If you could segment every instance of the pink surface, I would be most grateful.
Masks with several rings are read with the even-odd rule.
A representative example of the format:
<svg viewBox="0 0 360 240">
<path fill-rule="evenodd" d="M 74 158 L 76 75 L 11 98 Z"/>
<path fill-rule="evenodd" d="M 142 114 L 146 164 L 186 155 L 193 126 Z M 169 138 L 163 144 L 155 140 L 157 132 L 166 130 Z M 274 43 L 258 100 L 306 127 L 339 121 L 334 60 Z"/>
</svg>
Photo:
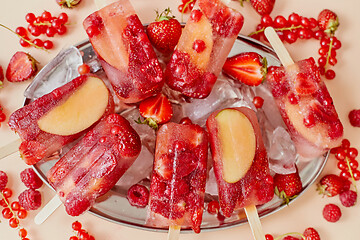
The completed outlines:
<svg viewBox="0 0 360 240">
<path fill-rule="evenodd" d="M 338 63 L 334 68 L 338 76 L 334 80 L 325 82 L 333 98 L 340 118 L 344 125 L 344 136 L 349 139 L 354 147 L 360 149 L 360 128 L 354 128 L 350 126 L 347 116 L 350 110 L 360 107 L 359 97 L 360 87 L 358 76 L 358 55 L 360 51 L 358 40 L 360 36 L 360 26 L 356 23 L 360 22 L 360 16 L 357 11 L 360 7 L 360 2 L 353 0 L 349 0 L 345 3 L 337 0 L 302 0 L 277 0 L 272 16 L 280 14 L 287 16 L 293 12 L 309 17 L 316 17 L 322 9 L 327 8 L 334 10 L 338 14 L 340 21 L 340 27 L 337 33 L 338 38 L 342 41 L 342 47 L 338 52 Z M 360 210 L 359 201 L 355 207 L 349 208 L 341 207 L 343 215 L 338 223 L 327 223 L 322 216 L 322 210 L 325 204 L 330 203 L 340 204 L 338 197 L 330 198 L 323 198 L 317 194 L 315 184 L 308 191 L 288 207 L 262 220 L 264 231 L 275 235 L 295 231 L 302 232 L 306 228 L 312 226 L 318 230 L 322 239 L 331 240 L 345 239 L 350 240 L 358 239 L 360 232 L 358 225 L 360 218 L 358 213 Z M 15 1 L 3 1 L 0 9 L 1 23 L 6 25 L 13 29 L 19 26 L 27 26 L 24 17 L 28 12 L 33 12 L 38 16 L 45 9 L 57 15 L 62 11 L 68 12 L 72 24 L 68 26 L 68 33 L 64 36 L 54 38 L 55 48 L 48 53 L 32 48 L 24 49 L 19 45 L 17 37 L 4 29 L 0 30 L 1 43 L 0 52 L 0 66 L 6 67 L 12 55 L 17 51 L 22 50 L 31 53 L 40 63 L 40 68 L 50 61 L 60 50 L 80 41 L 86 38 L 86 34 L 82 27 L 82 20 L 97 8 L 91 0 L 85 0 L 76 8 L 71 10 L 61 9 L 55 4 L 55 0 L 19 0 Z M 66 214 L 62 205 L 44 224 L 38 226 L 33 223 L 33 218 L 38 212 L 33 210 L 22 224 L 28 231 L 30 239 L 45 239 L 64 240 L 72 236 L 71 223 L 76 220 L 81 221 L 86 229 L 98 239 L 114 240 L 141 239 L 153 240 L 166 239 L 166 234 L 150 232 L 111 223 L 87 213 L 76 218 L 72 218 Z M 21 107 L 23 103 L 23 92 L 29 82 L 11 84 L 6 81 L 3 89 L 0 89 L 0 103 L 6 108 L 5 112 L 8 116 L 12 112 Z M 184 240 L 198 239 L 215 240 L 220 238 L 233 239 L 252 239 L 251 233 L 248 224 L 226 230 L 203 232 L 198 235 L 194 234 L 184 234 L 179 237 Z M 8 173 L 9 177 L 9 185 L 16 196 L 26 188 L 19 180 L 19 173 L 27 167 L 16 153 L 0 161 L 0 169 Z M 154 9 L 164 9 L 169 6 L 173 9 L 175 14 L 180 17 L 176 9 L 181 0 L 168 1 L 152 0 L 131 0 L 142 22 L 151 22 L 154 18 Z M 299 41 L 292 45 L 287 45 L 292 57 L 296 60 L 318 56 L 319 42 L 314 40 Z M 250 33 L 261 19 L 246 2 L 245 7 L 241 10 L 245 19 L 244 26 L 240 33 L 245 34 Z M 7 221 L 0 217 L 0 239 L 18 239 L 17 230 L 12 229 L 8 226 Z M 0 146 L 4 146 L 18 137 L 5 125 L 0 127 Z M 327 173 L 338 173 L 335 158 L 330 158 L 321 176 Z M 41 189 L 43 196 L 43 203 L 47 202 L 54 196 L 53 192 L 44 185 Z M 232 2 L 232 6 L 238 6 L 237 2 Z"/>
</svg>

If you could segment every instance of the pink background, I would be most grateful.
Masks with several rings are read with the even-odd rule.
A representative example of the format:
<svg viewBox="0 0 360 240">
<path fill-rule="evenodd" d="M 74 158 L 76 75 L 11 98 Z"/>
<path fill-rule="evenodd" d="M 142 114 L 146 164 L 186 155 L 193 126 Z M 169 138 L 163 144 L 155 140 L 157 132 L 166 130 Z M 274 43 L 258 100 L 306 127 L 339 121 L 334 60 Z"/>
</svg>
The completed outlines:
<svg viewBox="0 0 360 240">
<path fill-rule="evenodd" d="M 308 17 L 316 17 L 322 9 L 327 8 L 333 10 L 338 14 L 340 21 L 340 27 L 336 35 L 342 42 L 342 47 L 337 54 L 338 64 L 333 68 L 337 75 L 333 81 L 326 81 L 328 88 L 333 97 L 338 112 L 345 128 L 345 137 L 351 140 L 352 145 L 360 150 L 360 129 L 350 126 L 347 115 L 351 109 L 360 108 L 360 84 L 358 74 L 359 69 L 358 61 L 360 50 L 359 40 L 360 34 L 360 15 L 358 11 L 360 7 L 360 2 L 355 0 L 340 1 L 336 0 L 277 0 L 272 16 L 282 15 L 286 17 L 293 12 Z M 13 29 L 19 26 L 27 26 L 24 17 L 28 12 L 33 12 L 38 16 L 45 9 L 56 15 L 63 11 L 69 14 L 71 23 L 65 36 L 53 38 L 55 48 L 48 53 L 32 48 L 24 49 L 19 45 L 17 37 L 4 29 L 0 29 L 0 66 L 6 67 L 12 55 L 17 51 L 26 51 L 33 55 L 40 63 L 40 68 L 50 61 L 60 50 L 83 40 L 87 37 L 82 27 L 82 20 L 97 8 L 92 0 L 85 0 L 76 8 L 71 10 L 61 9 L 55 4 L 55 0 L 18 0 L 16 1 L 2 1 L 0 11 L 0 22 Z M 306 227 L 314 227 L 320 232 L 321 239 L 332 240 L 344 239 L 349 240 L 358 239 L 360 235 L 359 220 L 360 203 L 351 208 L 341 207 L 343 215 L 337 223 L 330 223 L 325 221 L 322 216 L 322 210 L 325 204 L 330 203 L 340 204 L 339 197 L 323 198 L 317 194 L 315 184 L 296 201 L 288 207 L 262 220 L 264 231 L 275 236 L 288 232 L 303 232 Z M 88 231 L 98 239 L 120 239 L 125 240 L 146 238 L 148 240 L 166 239 L 166 234 L 144 231 L 112 223 L 87 213 L 75 218 L 66 215 L 65 210 L 61 206 L 46 222 L 39 226 L 32 223 L 37 211 L 30 212 L 26 220 L 20 222 L 28 230 L 30 239 L 48 239 L 59 240 L 67 239 L 72 236 L 71 223 L 76 220 L 80 220 Z M 8 117 L 12 112 L 21 107 L 23 103 L 23 92 L 30 81 L 15 84 L 5 81 L 4 88 L 0 90 L 0 103 L 6 108 L 5 112 Z M 180 239 L 216 240 L 220 238 L 233 239 L 253 239 L 248 224 L 241 226 L 223 230 L 181 235 Z M 175 14 L 180 17 L 176 9 L 181 0 L 162 1 L 158 0 L 131 0 L 132 3 L 143 23 L 151 22 L 154 18 L 154 8 L 161 10 L 169 6 L 173 9 Z M 19 172 L 27 167 L 19 157 L 17 153 L 0 160 L 0 169 L 8 173 L 10 179 L 9 186 L 16 196 L 26 188 L 19 180 Z M 292 57 L 297 60 L 313 56 L 318 59 L 319 42 L 315 40 L 301 40 L 292 45 L 287 45 Z M 246 35 L 255 29 L 256 24 L 260 21 L 260 17 L 246 2 L 244 8 L 239 7 L 237 2 L 232 2 L 232 6 L 239 8 L 246 19 L 241 33 Z M 16 230 L 10 228 L 5 220 L 1 216 L 0 231 L 0 239 L 19 239 Z M 18 137 L 4 124 L 0 127 L 0 146 L 4 146 Z M 327 173 L 338 173 L 335 159 L 331 156 L 321 176 Z M 54 196 L 54 192 L 44 186 L 40 189 L 43 194 L 43 203 L 47 202 Z"/>
</svg>

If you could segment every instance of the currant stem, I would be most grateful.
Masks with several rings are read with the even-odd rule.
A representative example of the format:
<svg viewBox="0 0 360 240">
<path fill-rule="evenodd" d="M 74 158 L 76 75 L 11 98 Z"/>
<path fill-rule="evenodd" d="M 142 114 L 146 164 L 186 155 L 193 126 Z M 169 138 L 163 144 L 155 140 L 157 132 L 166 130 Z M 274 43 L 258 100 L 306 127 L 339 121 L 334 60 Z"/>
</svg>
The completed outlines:
<svg viewBox="0 0 360 240">
<path fill-rule="evenodd" d="M 358 192 L 355 179 L 353 175 L 353 174 L 352 170 L 350 166 L 350 162 L 348 158 L 349 157 L 344 158 L 346 159 L 347 167 L 348 165 L 348 170 L 351 176 L 352 180 L 356 193 Z"/>
<path fill-rule="evenodd" d="M 185 11 L 190 4 L 191 3 L 195 1 L 196 0 L 191 0 L 187 2 L 184 6 L 181 13 L 181 20 L 183 23 L 183 16 L 185 12 Z"/>
<path fill-rule="evenodd" d="M 45 49 L 46 48 L 40 47 L 36 45 L 32 42 L 30 41 L 18 34 L 14 31 L 6 26 L 0 23 L 0 27 L 2 27 L 10 31 L 15 34 L 20 38 L 31 45 L 38 49 L 40 49 L 44 51 L 48 52 L 50 52 Z"/>
<path fill-rule="evenodd" d="M 328 53 L 327 54 L 326 63 L 324 67 L 326 70 L 327 65 L 328 67 L 329 60 L 331 53 L 331 51 L 333 47 L 333 39 L 331 36 L 330 40 Z"/>
<path fill-rule="evenodd" d="M 298 26 L 294 26 L 282 28 L 274 28 L 275 31 L 281 31 L 292 30 L 300 28 L 304 28 L 304 27 L 300 25 Z M 266 27 L 263 27 L 263 28 L 257 31 L 251 33 L 247 36 L 251 36 L 265 31 Z"/>
</svg>

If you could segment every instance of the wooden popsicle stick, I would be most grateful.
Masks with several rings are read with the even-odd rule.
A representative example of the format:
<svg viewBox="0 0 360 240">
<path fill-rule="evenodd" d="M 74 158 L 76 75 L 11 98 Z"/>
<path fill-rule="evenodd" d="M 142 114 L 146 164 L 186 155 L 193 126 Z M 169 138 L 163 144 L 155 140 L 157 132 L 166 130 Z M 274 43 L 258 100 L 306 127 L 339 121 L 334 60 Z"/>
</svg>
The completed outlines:
<svg viewBox="0 0 360 240">
<path fill-rule="evenodd" d="M 170 226 L 169 229 L 168 233 L 167 240 L 178 240 L 179 238 L 181 227 L 176 225 L 172 226 Z"/>
<path fill-rule="evenodd" d="M 60 199 L 56 194 L 38 213 L 35 217 L 34 220 L 35 224 L 39 225 L 41 224 L 55 211 L 62 203 Z"/>
<path fill-rule="evenodd" d="M 249 224 L 252 231 L 253 236 L 255 240 L 266 240 L 258 214 L 257 209 L 255 205 L 251 205 L 244 208 L 246 213 Z"/>
<path fill-rule="evenodd" d="M 4 158 L 18 151 L 19 149 L 20 143 L 21 145 L 21 140 L 19 139 L 16 140 L 0 148 L 0 159 Z"/>
<path fill-rule="evenodd" d="M 291 57 L 289 53 L 275 31 L 274 28 L 270 27 L 267 27 L 264 32 L 266 37 L 273 48 L 275 52 L 279 58 L 284 67 L 294 64 L 294 62 Z"/>
</svg>

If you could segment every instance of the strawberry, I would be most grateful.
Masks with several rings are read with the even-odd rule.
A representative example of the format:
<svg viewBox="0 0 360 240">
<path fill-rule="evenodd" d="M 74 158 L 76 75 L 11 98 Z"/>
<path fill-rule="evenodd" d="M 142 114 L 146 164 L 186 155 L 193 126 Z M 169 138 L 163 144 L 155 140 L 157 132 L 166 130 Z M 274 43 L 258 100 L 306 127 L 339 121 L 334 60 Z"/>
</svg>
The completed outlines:
<svg viewBox="0 0 360 240">
<path fill-rule="evenodd" d="M 321 194 L 331 197 L 335 196 L 341 193 L 343 190 L 345 182 L 340 176 L 334 174 L 330 174 L 325 176 L 320 180 L 320 181 L 317 188 L 317 191 Z"/>
<path fill-rule="evenodd" d="M 342 214 L 340 209 L 337 205 L 333 204 L 326 204 L 323 210 L 323 216 L 325 219 L 326 220 L 330 222 L 337 222 L 340 218 Z"/>
<path fill-rule="evenodd" d="M 150 23 L 147 28 L 147 33 L 150 41 L 156 49 L 162 53 L 166 54 L 172 52 L 177 44 L 179 40 L 180 36 L 182 32 L 182 27 L 178 20 L 176 20 L 174 16 L 168 16 L 171 12 L 170 8 L 168 8 L 159 15 L 158 11 L 156 11 L 157 16 L 154 22 Z"/>
<path fill-rule="evenodd" d="M 267 70 L 267 63 L 266 58 L 262 58 L 258 53 L 252 52 L 245 52 L 234 56 L 227 59 L 223 67 L 223 72 L 227 75 L 231 77 L 240 81 L 241 82 L 250 86 L 257 86 L 263 82 L 266 76 Z"/>
<path fill-rule="evenodd" d="M 266 15 L 270 15 L 271 11 L 272 12 L 275 2 L 275 0 L 250 0 L 250 2 L 252 6 L 256 11 L 258 13 L 262 16 Z M 241 4 L 244 0 L 239 0 Z M 247 1 L 249 0 L 246 0 Z"/>
<path fill-rule="evenodd" d="M 82 1 L 80 0 L 56 0 L 56 2 L 59 6 L 64 7 L 71 8 L 77 5 Z"/>
<path fill-rule="evenodd" d="M 10 61 L 6 71 L 6 78 L 11 82 L 21 82 L 29 79 L 35 75 L 37 71 L 37 66 L 36 64 L 37 62 L 31 55 L 24 52 L 18 51 L 13 56 Z"/>
<path fill-rule="evenodd" d="M 140 115 L 146 119 L 142 123 L 139 119 L 136 123 L 147 124 L 154 129 L 158 129 L 158 124 L 162 124 L 168 122 L 171 118 L 173 114 L 172 106 L 168 99 L 165 95 L 161 94 L 158 94 L 158 95 L 148 98 L 142 101 L 139 106 Z"/>
<path fill-rule="evenodd" d="M 321 30 L 332 35 L 337 29 L 339 25 L 339 22 L 337 14 L 332 11 L 328 9 L 323 9 L 318 16 L 318 25 Z"/>
<path fill-rule="evenodd" d="M 310 227 L 306 229 L 305 230 L 303 234 L 305 238 L 304 240 L 320 240 L 320 236 L 318 232 L 313 228 Z"/>
<path fill-rule="evenodd" d="M 275 174 L 274 179 L 275 193 L 279 198 L 284 199 L 285 204 L 288 204 L 291 199 L 293 199 L 301 192 L 302 188 L 302 183 L 298 171 L 294 172 L 296 173 L 284 174 Z"/>
<path fill-rule="evenodd" d="M 340 193 L 339 197 L 341 202 L 343 206 L 348 207 L 354 206 L 357 200 L 357 194 L 356 192 L 351 190 L 348 190 L 341 193 Z"/>
</svg>

